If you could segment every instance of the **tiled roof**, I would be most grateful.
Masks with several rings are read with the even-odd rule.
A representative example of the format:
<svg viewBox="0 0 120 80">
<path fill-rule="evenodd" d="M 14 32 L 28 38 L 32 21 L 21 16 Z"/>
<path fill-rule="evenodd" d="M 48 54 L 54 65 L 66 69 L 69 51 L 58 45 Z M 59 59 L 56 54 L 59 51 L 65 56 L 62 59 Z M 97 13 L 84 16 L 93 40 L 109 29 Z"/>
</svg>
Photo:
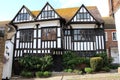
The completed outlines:
<svg viewBox="0 0 120 80">
<path fill-rule="evenodd" d="M 67 21 L 65 22 L 67 22 L 74 16 L 77 11 L 78 11 L 79 7 L 76 7 L 72 8 L 65 8 L 55 9 L 58 14 L 63 18 Z M 87 6 L 88 11 L 93 15 L 96 20 L 102 23 L 103 21 L 101 16 L 96 6 Z M 40 11 L 32 11 L 32 14 L 36 16 L 38 15 Z"/>
<path fill-rule="evenodd" d="M 6 25 L 7 24 L 11 21 L 0 21 L 0 27 L 5 27 Z"/>
<path fill-rule="evenodd" d="M 103 17 L 104 22 L 105 26 L 104 24 L 105 28 L 106 29 L 116 29 L 115 26 L 115 22 L 113 18 L 114 17 Z"/>
</svg>

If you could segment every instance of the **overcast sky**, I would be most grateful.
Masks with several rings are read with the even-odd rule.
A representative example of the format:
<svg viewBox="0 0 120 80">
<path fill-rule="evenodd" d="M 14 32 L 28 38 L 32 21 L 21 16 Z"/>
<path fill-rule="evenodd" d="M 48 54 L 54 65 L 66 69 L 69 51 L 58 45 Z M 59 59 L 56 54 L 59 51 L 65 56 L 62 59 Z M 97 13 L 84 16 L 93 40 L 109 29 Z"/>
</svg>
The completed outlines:
<svg viewBox="0 0 120 80">
<path fill-rule="evenodd" d="M 108 16 L 109 9 L 108 4 L 108 0 L 1 0 L 0 3 L 0 21 L 8 20 L 12 20 L 16 14 L 24 4 L 28 9 L 33 10 L 41 10 L 46 3 L 47 2 L 49 2 L 53 7 L 53 8 L 57 9 L 55 8 L 59 8 L 74 7 L 80 7 L 82 3 L 83 4 L 86 6 L 97 6 L 102 16 Z"/>
</svg>

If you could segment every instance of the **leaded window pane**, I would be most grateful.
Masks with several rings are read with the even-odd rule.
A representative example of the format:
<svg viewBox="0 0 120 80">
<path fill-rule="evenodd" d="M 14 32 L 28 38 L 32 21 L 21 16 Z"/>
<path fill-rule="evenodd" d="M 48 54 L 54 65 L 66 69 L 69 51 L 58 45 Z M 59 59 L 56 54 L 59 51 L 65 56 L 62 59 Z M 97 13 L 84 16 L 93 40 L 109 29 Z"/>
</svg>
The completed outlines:
<svg viewBox="0 0 120 80">
<path fill-rule="evenodd" d="M 56 40 L 56 28 L 42 28 L 42 40 Z"/>
<path fill-rule="evenodd" d="M 33 40 L 33 30 L 20 30 L 20 41 L 23 42 L 32 42 Z"/>
</svg>

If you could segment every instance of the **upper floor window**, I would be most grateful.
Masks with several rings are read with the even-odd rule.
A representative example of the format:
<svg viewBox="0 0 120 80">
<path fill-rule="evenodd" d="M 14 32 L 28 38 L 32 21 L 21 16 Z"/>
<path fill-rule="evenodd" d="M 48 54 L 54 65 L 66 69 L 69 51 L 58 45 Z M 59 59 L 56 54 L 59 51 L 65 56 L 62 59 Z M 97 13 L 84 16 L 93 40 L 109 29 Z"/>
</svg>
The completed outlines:
<svg viewBox="0 0 120 80">
<path fill-rule="evenodd" d="M 18 17 L 17 15 L 17 19 L 18 21 L 25 20 L 29 20 L 29 14 L 27 13 L 19 13 Z"/>
<path fill-rule="evenodd" d="M 42 28 L 42 40 L 56 40 L 56 28 Z"/>
<path fill-rule="evenodd" d="M 79 12 L 76 16 L 77 20 L 86 19 L 90 19 L 88 12 Z"/>
<path fill-rule="evenodd" d="M 112 32 L 112 39 L 113 41 L 117 41 L 117 39 L 116 32 Z"/>
<path fill-rule="evenodd" d="M 105 41 L 108 41 L 107 31 L 106 33 L 105 31 Z"/>
<path fill-rule="evenodd" d="M 47 11 L 43 10 L 43 12 L 41 14 L 41 18 L 54 18 L 55 14 L 56 13 L 52 10 L 45 10 Z"/>
<path fill-rule="evenodd" d="M 33 40 L 33 29 L 27 29 L 25 30 L 20 30 L 20 41 L 23 42 L 32 42 Z"/>
<path fill-rule="evenodd" d="M 5 28 L 1 27 L 0 28 L 0 37 L 4 37 L 5 32 Z"/>
</svg>

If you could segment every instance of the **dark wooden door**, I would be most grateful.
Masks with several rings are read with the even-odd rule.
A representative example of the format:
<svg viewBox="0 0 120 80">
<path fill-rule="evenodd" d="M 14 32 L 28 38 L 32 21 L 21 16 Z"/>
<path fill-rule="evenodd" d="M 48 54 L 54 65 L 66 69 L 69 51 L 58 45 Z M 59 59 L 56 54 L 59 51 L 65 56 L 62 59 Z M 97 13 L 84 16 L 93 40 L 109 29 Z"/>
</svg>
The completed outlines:
<svg viewBox="0 0 120 80">
<path fill-rule="evenodd" d="M 53 71 L 62 71 L 63 69 L 63 65 L 62 64 L 63 60 L 62 59 L 62 55 L 58 55 L 54 54 L 53 57 Z"/>
</svg>

